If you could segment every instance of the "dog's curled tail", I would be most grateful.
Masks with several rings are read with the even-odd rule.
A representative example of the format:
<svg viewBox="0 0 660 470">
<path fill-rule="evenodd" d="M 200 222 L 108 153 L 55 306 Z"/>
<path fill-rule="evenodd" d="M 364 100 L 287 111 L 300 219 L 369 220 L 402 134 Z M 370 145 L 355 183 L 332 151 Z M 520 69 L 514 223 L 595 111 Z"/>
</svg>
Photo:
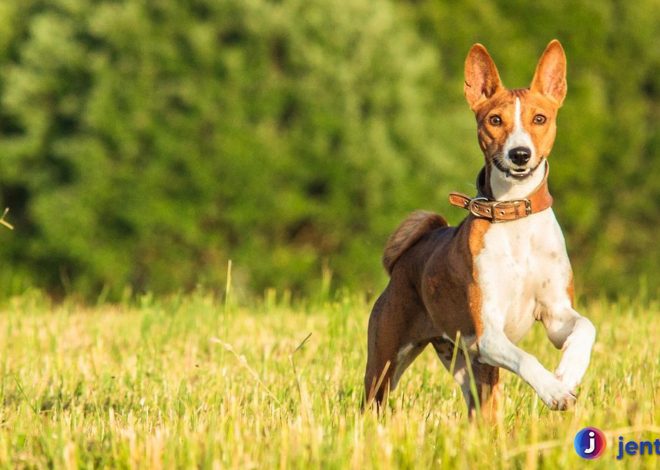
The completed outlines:
<svg viewBox="0 0 660 470">
<path fill-rule="evenodd" d="M 390 275 L 395 264 L 402 254 L 412 246 L 425 234 L 437 228 L 444 227 L 448 225 L 445 219 L 440 215 L 426 211 L 415 211 L 406 218 L 389 238 L 385 248 L 382 260 L 386 270 Z"/>
</svg>

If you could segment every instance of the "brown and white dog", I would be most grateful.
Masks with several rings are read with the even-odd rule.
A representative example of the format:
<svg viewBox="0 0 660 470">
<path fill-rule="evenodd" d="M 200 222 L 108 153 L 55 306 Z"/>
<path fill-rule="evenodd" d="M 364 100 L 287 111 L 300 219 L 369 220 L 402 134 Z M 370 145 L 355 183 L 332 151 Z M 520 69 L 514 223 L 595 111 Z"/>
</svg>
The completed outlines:
<svg viewBox="0 0 660 470">
<path fill-rule="evenodd" d="M 562 233 L 551 207 L 552 199 L 547 188 L 548 158 L 556 135 L 556 115 L 566 95 L 566 58 L 561 44 L 553 39 L 542 55 L 529 88 L 508 90 L 502 84 L 496 66 L 485 48 L 477 43 L 470 50 L 465 63 L 465 96 L 476 116 L 479 144 L 485 156 L 485 165 L 477 180 L 478 198 L 452 193 L 450 203 L 470 210 L 469 214 L 458 227 L 449 227 L 441 216 L 426 212 L 415 212 L 402 223 L 388 241 L 383 258 L 390 282 L 375 304 L 370 317 L 368 332 L 368 358 L 365 377 L 365 402 L 381 402 L 390 390 L 395 388 L 403 372 L 430 342 L 440 359 L 460 385 L 471 416 L 476 411 L 478 401 L 483 412 L 489 416 L 496 410 L 500 367 L 513 371 L 529 384 L 550 409 L 568 409 L 575 401 L 575 391 L 587 368 L 595 335 L 595 326 L 573 308 L 572 272 Z M 537 320 L 542 322 L 552 343 L 564 351 L 556 372 L 549 372 L 535 357 L 516 346 Z M 452 358 L 454 342 L 459 335 L 467 346 Z M 470 373 L 475 378 L 476 396 L 470 390 Z"/>
</svg>

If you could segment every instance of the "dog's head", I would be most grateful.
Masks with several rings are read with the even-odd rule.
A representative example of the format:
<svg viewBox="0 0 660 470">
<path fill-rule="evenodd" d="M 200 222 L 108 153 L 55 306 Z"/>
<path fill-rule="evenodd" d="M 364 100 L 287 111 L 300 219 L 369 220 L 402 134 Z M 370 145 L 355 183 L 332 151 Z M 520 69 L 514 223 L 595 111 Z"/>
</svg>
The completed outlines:
<svg viewBox="0 0 660 470">
<path fill-rule="evenodd" d="M 520 183 L 528 179 L 548 156 L 552 148 L 556 132 L 556 115 L 566 95 L 566 59 L 562 46 L 556 39 L 549 43 L 539 61 L 530 88 L 508 90 L 503 86 L 494 62 L 483 45 L 475 44 L 469 51 L 465 64 L 465 96 L 477 119 L 479 143 L 491 172 L 496 172 L 510 184 Z"/>
</svg>

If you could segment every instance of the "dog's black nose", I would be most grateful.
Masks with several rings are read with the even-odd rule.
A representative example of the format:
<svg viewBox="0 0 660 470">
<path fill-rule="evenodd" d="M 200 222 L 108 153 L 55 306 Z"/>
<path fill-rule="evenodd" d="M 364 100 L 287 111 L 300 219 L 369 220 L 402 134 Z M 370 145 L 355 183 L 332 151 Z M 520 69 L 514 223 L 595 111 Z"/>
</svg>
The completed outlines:
<svg viewBox="0 0 660 470">
<path fill-rule="evenodd" d="M 531 150 L 527 147 L 516 147 L 511 149 L 508 153 L 510 159 L 514 164 L 522 166 L 528 162 L 531 156 Z"/>
</svg>

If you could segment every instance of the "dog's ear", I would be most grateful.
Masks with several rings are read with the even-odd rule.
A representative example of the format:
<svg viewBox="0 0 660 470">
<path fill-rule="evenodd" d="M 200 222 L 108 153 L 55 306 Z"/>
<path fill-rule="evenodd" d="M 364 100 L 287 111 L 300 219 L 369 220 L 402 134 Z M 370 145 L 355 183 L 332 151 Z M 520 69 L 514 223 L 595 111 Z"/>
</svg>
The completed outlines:
<svg viewBox="0 0 660 470">
<path fill-rule="evenodd" d="M 477 108 L 480 102 L 491 97 L 503 86 L 496 66 L 485 47 L 478 43 L 473 45 L 468 54 L 465 63 L 465 76 L 464 93 L 469 105 L 473 111 Z"/>
<path fill-rule="evenodd" d="M 559 41 L 555 39 L 549 43 L 539 61 L 530 88 L 533 91 L 541 93 L 556 102 L 558 106 L 561 106 L 566 95 L 567 90 L 566 73 L 566 57 L 563 49 Z"/>
</svg>

